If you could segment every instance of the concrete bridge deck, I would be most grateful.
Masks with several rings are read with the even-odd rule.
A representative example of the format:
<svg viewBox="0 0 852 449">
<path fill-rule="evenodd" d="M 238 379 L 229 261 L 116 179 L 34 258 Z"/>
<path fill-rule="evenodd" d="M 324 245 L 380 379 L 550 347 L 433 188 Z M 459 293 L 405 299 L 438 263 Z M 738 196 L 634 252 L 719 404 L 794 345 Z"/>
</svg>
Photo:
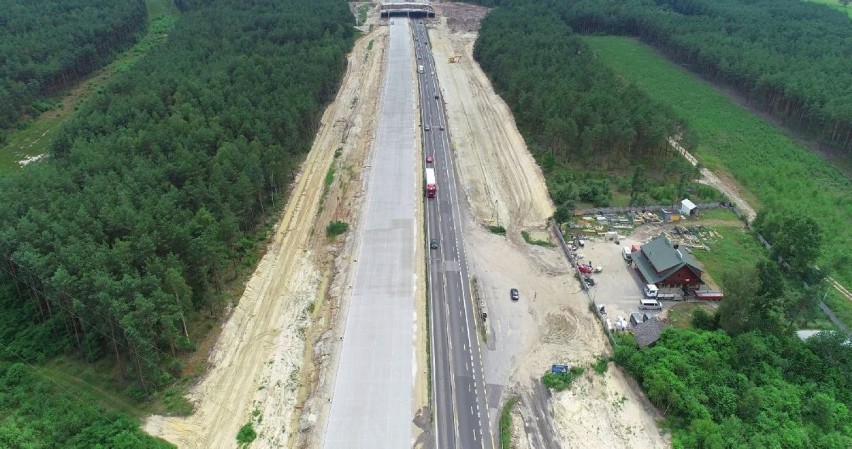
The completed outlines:
<svg viewBox="0 0 852 449">
<path fill-rule="evenodd" d="M 384 3 L 380 5 L 380 13 L 381 17 L 435 17 L 435 13 L 430 3 L 406 2 L 393 2 L 391 3 Z"/>
</svg>

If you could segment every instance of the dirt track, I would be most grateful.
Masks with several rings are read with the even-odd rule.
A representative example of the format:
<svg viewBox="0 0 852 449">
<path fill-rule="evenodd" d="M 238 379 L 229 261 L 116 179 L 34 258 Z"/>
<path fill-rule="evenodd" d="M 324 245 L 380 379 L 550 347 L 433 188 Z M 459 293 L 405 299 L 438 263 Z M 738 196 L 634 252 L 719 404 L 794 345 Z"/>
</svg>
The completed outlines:
<svg viewBox="0 0 852 449">
<path fill-rule="evenodd" d="M 241 426 L 251 421 L 258 435 L 251 448 L 290 446 L 297 428 L 294 414 L 298 390 L 303 381 L 302 370 L 306 328 L 310 325 L 313 303 L 322 296 L 323 276 L 328 272 L 320 264 L 325 259 L 322 230 L 328 216 L 318 217 L 324 186 L 324 179 L 338 147 L 350 151 L 353 143 L 365 139 L 353 139 L 347 145 L 347 139 L 354 129 L 369 113 L 370 102 L 359 96 L 360 92 L 369 93 L 369 83 L 376 78 L 364 75 L 372 72 L 382 48 L 367 49 L 371 41 L 380 37 L 385 30 L 376 30 L 358 41 L 349 57 L 349 67 L 335 102 L 328 107 L 322 118 L 322 127 L 295 183 L 291 195 L 267 252 L 247 285 L 243 295 L 222 329 L 221 335 L 210 355 L 208 373 L 188 394 L 196 410 L 189 418 L 152 416 L 144 421 L 144 430 L 184 448 L 224 448 L 237 446 L 236 436 Z M 331 190 L 325 207 L 333 209 L 346 194 Z"/>
</svg>

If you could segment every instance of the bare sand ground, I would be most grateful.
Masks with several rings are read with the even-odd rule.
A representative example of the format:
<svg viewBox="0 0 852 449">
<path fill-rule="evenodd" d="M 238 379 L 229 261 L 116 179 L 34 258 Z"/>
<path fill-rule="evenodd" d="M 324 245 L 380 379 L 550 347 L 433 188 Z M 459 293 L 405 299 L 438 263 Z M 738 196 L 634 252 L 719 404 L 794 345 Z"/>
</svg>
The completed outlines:
<svg viewBox="0 0 852 449">
<path fill-rule="evenodd" d="M 336 99 L 324 112 L 320 131 L 297 179 L 267 252 L 249 281 L 239 302 L 226 322 L 209 358 L 209 372 L 187 395 L 195 406 L 195 412 L 189 417 L 150 416 L 143 424 L 146 431 L 184 448 L 218 448 L 237 447 L 236 436 L 241 426 L 251 421 L 258 435 L 252 448 L 293 447 L 297 429 L 296 403 L 300 386 L 310 382 L 312 375 L 302 371 L 306 335 L 311 335 L 311 322 L 324 303 L 324 291 L 329 279 L 326 265 L 328 250 L 323 242 L 327 215 L 317 216 L 322 204 L 337 211 L 338 202 L 352 197 L 339 190 L 329 190 L 324 200 L 324 179 L 338 148 L 347 149 L 363 139 L 347 139 L 358 134 L 358 125 L 369 118 L 369 85 L 377 76 L 368 76 L 383 50 L 369 42 L 381 39 L 384 30 L 376 30 L 358 41 L 348 59 L 348 70 Z"/>
<path fill-rule="evenodd" d="M 498 224 L 516 231 L 513 235 L 525 228 L 543 228 L 548 217 L 552 216 L 553 208 L 545 186 L 543 176 L 516 127 L 508 106 L 495 92 L 485 74 L 471 56 L 476 33 L 468 32 L 461 34 L 448 32 L 445 22 L 429 33 L 436 62 L 436 67 L 451 126 L 450 131 L 457 160 L 457 167 L 464 182 L 464 190 L 474 216 L 479 223 Z M 456 63 L 448 63 L 449 56 L 460 55 L 461 59 Z"/>
<path fill-rule="evenodd" d="M 655 421 L 656 411 L 632 379 L 628 377 L 619 369 L 611 365 L 603 376 L 589 370 L 566 391 L 555 396 L 553 403 L 554 418 L 556 423 L 555 429 L 564 448 L 655 448 L 668 447 L 672 444 L 660 434 Z"/>
<path fill-rule="evenodd" d="M 535 397 L 535 383 L 553 362 L 589 366 L 601 355 L 610 351 L 601 327 L 589 309 L 587 300 L 561 254 L 555 249 L 528 245 L 518 238 L 519 231 L 528 228 L 541 228 L 553 210 L 541 172 L 525 146 L 507 106 L 494 92 L 487 78 L 472 57 L 472 46 L 477 34 L 466 29 L 453 33 L 442 23 L 430 29 L 430 38 L 437 63 L 437 71 L 448 108 L 449 127 L 455 147 L 454 152 L 470 209 L 465 228 L 472 275 L 476 277 L 477 290 L 488 311 L 485 367 L 490 397 L 496 391 L 503 391 L 501 402 L 511 395 L 521 395 L 512 430 L 518 448 L 535 447 L 551 438 L 564 447 L 668 447 L 671 443 L 656 427 L 657 412 L 647 403 L 639 387 L 612 365 L 603 377 L 590 370 L 571 390 L 557 394 L 548 402 L 549 416 L 544 417 L 522 398 Z M 500 224 L 507 228 L 507 238 L 491 234 L 481 224 Z M 521 289 L 521 301 L 509 301 L 508 291 L 512 286 Z M 552 419 L 552 431 L 542 426 L 541 419 Z M 459 63 L 448 63 L 448 57 L 462 55 Z M 494 410 L 491 416 L 495 422 L 500 411 Z M 499 407 L 489 399 L 489 407 Z"/>
</svg>

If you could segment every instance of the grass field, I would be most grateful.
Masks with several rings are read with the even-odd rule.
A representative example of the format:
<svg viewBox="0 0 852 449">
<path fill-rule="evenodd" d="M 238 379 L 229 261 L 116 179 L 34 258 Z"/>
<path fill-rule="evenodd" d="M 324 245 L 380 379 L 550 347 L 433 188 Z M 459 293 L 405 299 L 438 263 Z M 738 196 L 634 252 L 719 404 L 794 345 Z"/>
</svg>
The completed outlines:
<svg viewBox="0 0 852 449">
<path fill-rule="evenodd" d="M 57 104 L 54 109 L 46 112 L 9 135 L 7 142 L 0 149 L 0 172 L 16 169 L 20 166 L 18 162 L 28 157 L 40 155 L 46 152 L 60 127 L 92 92 L 97 92 L 100 87 L 108 83 L 117 75 L 129 69 L 153 47 L 165 41 L 178 18 L 179 12 L 171 0 L 145 0 L 148 13 L 148 29 L 146 34 L 132 47 L 120 55 L 110 64 L 94 73 L 60 98 L 49 100 Z"/>
<path fill-rule="evenodd" d="M 687 302 L 673 305 L 667 312 L 668 323 L 677 328 L 683 328 L 692 327 L 692 317 L 694 310 L 701 308 L 708 312 L 708 314 L 714 314 L 718 307 L 718 303 L 708 302 Z"/>
<path fill-rule="evenodd" d="M 138 418 L 143 416 L 148 412 L 134 401 L 121 394 L 121 388 L 107 372 L 99 371 L 95 366 L 61 356 L 41 366 L 33 367 L 39 374 L 64 391 L 71 392 L 93 399 L 101 406 L 112 411 L 124 413 Z"/>
<path fill-rule="evenodd" d="M 704 265 L 706 271 L 714 281 L 720 282 L 724 273 L 738 267 L 752 267 L 760 259 L 766 257 L 766 251 L 753 236 L 743 230 L 743 224 L 734 218 L 729 225 L 716 225 L 711 227 L 716 236 L 701 241 L 709 247 L 710 251 L 695 249 L 692 254 Z"/>
<path fill-rule="evenodd" d="M 848 328 L 852 329 L 852 302 L 841 296 L 835 289 L 830 289 L 827 294 L 823 299 L 825 303 L 837 317 L 840 321 L 844 323 Z"/>
<path fill-rule="evenodd" d="M 828 268 L 842 284 L 852 286 L 852 271 L 846 255 L 852 250 L 852 184 L 831 164 L 791 139 L 783 131 L 755 116 L 729 99 L 715 88 L 669 62 L 638 41 L 626 37 L 585 37 L 588 43 L 601 58 L 627 81 L 634 83 L 657 101 L 670 105 L 698 137 L 699 143 L 695 151 L 706 166 L 729 173 L 757 199 L 756 209 L 767 208 L 786 213 L 801 213 L 810 215 L 820 222 L 828 243 L 824 247 L 820 265 Z"/>
<path fill-rule="evenodd" d="M 852 3 L 846 6 L 842 5 L 836 0 L 806 0 L 814 3 L 823 4 L 846 14 L 852 19 Z"/>
<path fill-rule="evenodd" d="M 751 267 L 762 258 L 767 257 L 768 253 L 750 233 L 745 230 L 743 224 L 731 212 L 718 210 L 716 214 L 708 214 L 709 210 L 702 212 L 701 220 L 706 221 L 711 218 L 715 224 L 710 227 L 716 235 L 701 241 L 710 248 L 710 252 L 697 249 L 693 251 L 693 255 L 703 264 L 707 274 L 717 283 L 721 280 L 724 273 L 743 267 Z M 852 303 L 842 298 L 832 290 L 833 294 L 829 294 L 825 299 L 826 303 L 845 325 L 852 327 Z M 834 329 L 833 323 L 819 310 L 814 310 L 812 314 L 802 318 L 797 324 L 800 328 L 815 329 Z M 675 325 L 682 327 L 690 325 L 692 309 L 680 311 L 669 315 Z M 723 219 L 725 223 L 718 223 Z"/>
</svg>

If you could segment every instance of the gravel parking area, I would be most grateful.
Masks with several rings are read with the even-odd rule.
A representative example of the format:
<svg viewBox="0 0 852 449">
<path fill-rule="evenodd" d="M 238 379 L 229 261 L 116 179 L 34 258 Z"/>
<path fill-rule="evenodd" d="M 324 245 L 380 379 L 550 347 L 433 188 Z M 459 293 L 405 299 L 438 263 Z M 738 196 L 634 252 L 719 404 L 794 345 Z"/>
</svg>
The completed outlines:
<svg viewBox="0 0 852 449">
<path fill-rule="evenodd" d="M 657 310 L 638 310 L 639 302 L 643 297 L 642 289 L 643 283 L 637 272 L 624 259 L 622 255 L 622 247 L 641 243 L 629 238 L 621 240 L 617 245 L 612 241 L 600 239 L 587 240 L 584 247 L 579 249 L 578 253 L 584 256 L 578 263 L 585 264 L 591 263 L 593 267 L 603 267 L 602 271 L 591 275 L 596 284 L 590 288 L 590 294 L 598 306 L 605 306 L 606 313 L 614 327 L 618 316 L 622 317 L 629 322 L 630 314 L 634 312 L 643 312 L 651 316 L 662 312 Z M 660 301 L 664 311 L 676 302 L 670 301 Z"/>
</svg>

